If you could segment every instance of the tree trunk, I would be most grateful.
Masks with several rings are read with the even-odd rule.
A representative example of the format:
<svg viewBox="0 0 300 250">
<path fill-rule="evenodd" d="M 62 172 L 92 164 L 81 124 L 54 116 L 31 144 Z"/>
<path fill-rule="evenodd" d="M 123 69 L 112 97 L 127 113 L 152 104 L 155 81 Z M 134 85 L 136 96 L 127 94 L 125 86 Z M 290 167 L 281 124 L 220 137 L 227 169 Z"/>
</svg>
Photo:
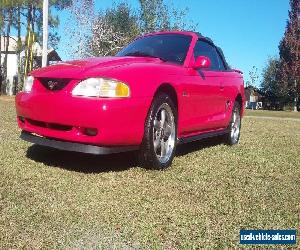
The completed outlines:
<svg viewBox="0 0 300 250">
<path fill-rule="evenodd" d="M 0 96 L 1 94 L 2 78 L 2 42 L 3 28 L 4 24 L 3 23 L 4 21 L 2 19 L 4 15 L 3 9 L 1 7 L 0 12 L 1 23 L 0 30 Z"/>
<path fill-rule="evenodd" d="M 32 17 L 32 6 L 33 5 L 29 4 L 27 6 L 27 33 L 29 29 L 30 30 L 31 29 L 30 25 L 31 27 Z"/>
<path fill-rule="evenodd" d="M 295 89 L 295 93 L 294 104 L 294 112 L 297 112 L 297 104 L 298 100 L 297 89 L 297 81 L 295 78 L 294 82 L 295 86 L 294 85 Z"/>
<path fill-rule="evenodd" d="M 0 75 L 2 71 L 2 69 L 1 71 L 2 61 L 2 28 L 0 31 Z"/>
<path fill-rule="evenodd" d="M 2 28 L 1 26 L 0 35 L 0 96 L 2 92 L 2 79 L 3 81 L 2 76 Z"/>
<path fill-rule="evenodd" d="M 32 10 L 32 19 L 31 20 L 32 32 L 35 32 L 35 21 L 36 9 L 33 5 Z"/>
</svg>

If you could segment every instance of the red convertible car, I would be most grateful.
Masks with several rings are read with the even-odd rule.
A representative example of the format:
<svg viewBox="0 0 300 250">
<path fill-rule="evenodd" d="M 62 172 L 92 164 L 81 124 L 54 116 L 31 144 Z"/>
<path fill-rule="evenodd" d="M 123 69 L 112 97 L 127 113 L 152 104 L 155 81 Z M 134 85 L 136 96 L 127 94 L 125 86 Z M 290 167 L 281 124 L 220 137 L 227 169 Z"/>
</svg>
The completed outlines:
<svg viewBox="0 0 300 250">
<path fill-rule="evenodd" d="M 16 96 L 16 105 L 18 125 L 22 129 L 21 138 L 30 142 L 63 150 L 97 154 L 107 154 L 133 150 L 137 150 L 140 160 L 144 166 L 160 169 L 164 169 L 172 163 L 177 145 L 209 137 L 223 135 L 229 145 L 238 143 L 240 136 L 241 120 L 244 110 L 244 90 L 242 73 L 229 67 L 221 50 L 208 38 L 193 32 L 160 32 L 146 35 L 138 38 L 123 49 L 113 57 L 92 58 L 61 63 L 33 71 L 27 78 L 24 84 L 24 90 Z"/>
</svg>

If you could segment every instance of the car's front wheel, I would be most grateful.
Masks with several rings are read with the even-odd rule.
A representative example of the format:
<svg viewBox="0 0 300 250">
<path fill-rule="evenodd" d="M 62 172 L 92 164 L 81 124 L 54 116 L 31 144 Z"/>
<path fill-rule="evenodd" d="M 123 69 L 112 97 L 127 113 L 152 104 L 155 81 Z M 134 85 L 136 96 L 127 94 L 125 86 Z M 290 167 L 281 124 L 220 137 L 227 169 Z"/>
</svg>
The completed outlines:
<svg viewBox="0 0 300 250">
<path fill-rule="evenodd" d="M 150 108 L 147 119 L 145 123 L 145 129 L 143 141 L 139 153 L 139 158 L 142 165 L 148 168 L 158 169 L 159 170 L 164 169 L 171 165 L 172 161 L 174 157 L 176 148 L 177 128 L 177 111 L 175 106 L 172 100 L 167 94 L 163 93 L 159 93 L 154 99 Z"/>
</svg>

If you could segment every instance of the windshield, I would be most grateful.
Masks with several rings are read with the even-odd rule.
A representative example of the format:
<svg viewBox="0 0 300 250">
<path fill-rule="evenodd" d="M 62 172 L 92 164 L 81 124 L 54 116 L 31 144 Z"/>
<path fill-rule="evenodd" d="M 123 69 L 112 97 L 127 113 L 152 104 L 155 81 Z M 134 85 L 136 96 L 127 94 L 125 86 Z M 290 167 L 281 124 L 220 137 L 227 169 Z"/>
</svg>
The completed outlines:
<svg viewBox="0 0 300 250">
<path fill-rule="evenodd" d="M 183 64 L 192 38 L 193 37 L 185 35 L 177 34 L 162 34 L 160 35 L 152 35 L 140 38 L 134 41 L 117 53 L 116 56 L 130 56 L 153 57 L 158 58 L 164 61 L 173 62 L 179 64 Z"/>
</svg>

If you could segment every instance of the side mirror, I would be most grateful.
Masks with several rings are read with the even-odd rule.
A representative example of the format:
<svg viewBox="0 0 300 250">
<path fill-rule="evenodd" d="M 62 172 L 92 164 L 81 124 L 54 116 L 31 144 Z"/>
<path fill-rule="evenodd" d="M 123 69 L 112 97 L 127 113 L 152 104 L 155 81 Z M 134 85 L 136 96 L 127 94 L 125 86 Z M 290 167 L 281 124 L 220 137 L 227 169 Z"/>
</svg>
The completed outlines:
<svg viewBox="0 0 300 250">
<path fill-rule="evenodd" d="M 211 64 L 211 62 L 209 58 L 205 56 L 198 56 L 195 61 L 194 65 L 193 66 L 194 69 L 199 69 L 204 68 L 202 69 L 206 68 L 210 68 Z"/>
</svg>

